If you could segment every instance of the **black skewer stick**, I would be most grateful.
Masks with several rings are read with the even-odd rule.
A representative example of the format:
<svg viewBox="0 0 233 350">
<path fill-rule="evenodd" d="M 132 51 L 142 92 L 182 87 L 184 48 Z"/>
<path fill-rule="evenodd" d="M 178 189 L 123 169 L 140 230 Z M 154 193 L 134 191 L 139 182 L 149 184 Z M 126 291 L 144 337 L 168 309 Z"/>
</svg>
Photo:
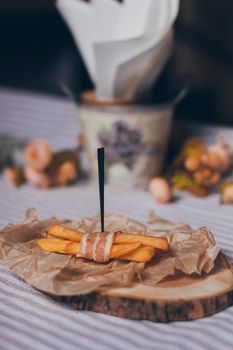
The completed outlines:
<svg viewBox="0 0 233 350">
<path fill-rule="evenodd" d="M 101 226 L 101 232 L 104 232 L 104 191 L 105 173 L 105 152 L 104 148 L 99 148 L 97 149 L 98 161 L 98 167 L 99 185 L 99 192 L 100 208 Z"/>
</svg>

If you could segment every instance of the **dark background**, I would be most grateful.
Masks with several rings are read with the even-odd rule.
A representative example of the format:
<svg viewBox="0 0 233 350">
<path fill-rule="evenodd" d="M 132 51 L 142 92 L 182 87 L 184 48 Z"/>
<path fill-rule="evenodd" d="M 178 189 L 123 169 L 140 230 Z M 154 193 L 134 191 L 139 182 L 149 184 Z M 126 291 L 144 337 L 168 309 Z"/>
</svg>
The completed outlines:
<svg viewBox="0 0 233 350">
<path fill-rule="evenodd" d="M 181 6 L 178 19 L 175 24 L 176 36 L 175 48 L 171 59 L 163 75 L 163 80 L 172 84 L 176 83 L 183 74 L 190 73 L 192 77 L 192 87 L 187 97 L 176 110 L 177 118 L 208 123 L 233 125 L 233 23 L 233 0 L 181 0 Z M 80 56 L 75 46 L 71 36 L 64 23 L 54 7 L 54 2 L 50 0 L 8 0 L 0 2 L 0 86 L 17 88 L 53 94 L 61 94 L 58 82 L 62 82 L 71 87 L 74 91 L 79 92 L 92 86 Z"/>
</svg>

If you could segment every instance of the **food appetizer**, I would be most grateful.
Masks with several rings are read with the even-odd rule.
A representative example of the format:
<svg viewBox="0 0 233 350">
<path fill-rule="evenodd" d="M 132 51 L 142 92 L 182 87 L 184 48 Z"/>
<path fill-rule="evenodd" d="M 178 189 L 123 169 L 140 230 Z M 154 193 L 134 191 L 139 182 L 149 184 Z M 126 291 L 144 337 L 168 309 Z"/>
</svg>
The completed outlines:
<svg viewBox="0 0 233 350">
<path fill-rule="evenodd" d="M 99 263 L 103 263 L 113 259 L 126 260 L 138 262 L 148 262 L 154 257 L 157 251 L 166 252 L 169 250 L 169 245 L 167 239 L 163 237 L 147 236 L 134 233 L 125 233 L 120 231 L 116 232 L 95 232 L 85 233 L 57 224 L 47 228 L 47 234 L 57 238 L 44 238 L 37 240 L 37 243 L 43 251 L 60 253 L 73 255 L 94 261 Z"/>
<path fill-rule="evenodd" d="M 105 230 L 100 229 L 101 220 L 100 216 L 85 218 L 78 221 L 63 220 L 54 217 L 43 220 L 38 220 L 38 214 L 34 209 L 30 209 L 27 213 L 24 221 L 14 225 L 8 225 L 0 231 L 0 260 L 25 281 L 38 290 L 54 297 L 63 302 L 71 303 L 76 309 L 94 311 L 137 320 L 142 319 L 163 322 L 194 319 L 214 314 L 228 307 L 232 302 L 233 280 L 232 263 L 219 249 L 210 230 L 204 226 L 194 230 L 188 225 L 181 223 L 175 223 L 151 213 L 148 225 L 118 214 L 105 214 Z"/>
</svg>

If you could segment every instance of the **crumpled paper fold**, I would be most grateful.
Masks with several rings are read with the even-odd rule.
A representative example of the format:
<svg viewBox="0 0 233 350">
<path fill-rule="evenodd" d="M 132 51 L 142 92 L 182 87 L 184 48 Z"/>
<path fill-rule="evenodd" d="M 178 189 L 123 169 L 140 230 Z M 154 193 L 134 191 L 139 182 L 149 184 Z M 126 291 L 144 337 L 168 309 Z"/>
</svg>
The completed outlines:
<svg viewBox="0 0 233 350">
<path fill-rule="evenodd" d="M 151 213 L 149 220 L 150 226 L 138 222 L 121 215 L 105 214 L 105 230 L 138 233 L 148 235 L 166 236 L 171 246 L 169 253 L 157 253 L 152 261 L 146 264 L 140 263 L 114 260 L 103 264 L 99 264 L 83 259 L 61 254 L 44 252 L 36 245 L 36 240 L 46 236 L 46 230 L 51 224 L 58 223 L 87 232 L 97 232 L 100 228 L 100 217 L 86 218 L 77 222 L 52 218 L 40 221 L 35 208 L 27 211 L 25 220 L 17 225 L 10 224 L 0 231 L 0 260 L 19 276 L 32 286 L 46 293 L 59 296 L 80 295 L 96 291 L 101 287 L 125 287 L 137 282 L 152 286 L 167 278 L 173 278 L 177 274 L 199 275 L 210 273 L 214 266 L 219 250 L 211 233 L 207 228 L 203 227 L 193 231 L 190 226 L 162 219 Z"/>
</svg>

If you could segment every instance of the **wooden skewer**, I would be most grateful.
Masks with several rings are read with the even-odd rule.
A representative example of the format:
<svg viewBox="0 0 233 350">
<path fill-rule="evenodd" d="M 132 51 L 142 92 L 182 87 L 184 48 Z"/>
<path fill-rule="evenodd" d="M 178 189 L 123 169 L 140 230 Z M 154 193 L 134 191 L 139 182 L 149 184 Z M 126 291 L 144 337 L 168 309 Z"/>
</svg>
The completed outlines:
<svg viewBox="0 0 233 350">
<path fill-rule="evenodd" d="M 105 149 L 103 148 L 98 148 L 97 150 L 98 162 L 98 166 L 99 184 L 99 193 L 100 209 L 101 227 L 101 232 L 104 232 L 104 189 L 105 173 L 105 169 L 104 165 L 105 161 Z"/>
</svg>

